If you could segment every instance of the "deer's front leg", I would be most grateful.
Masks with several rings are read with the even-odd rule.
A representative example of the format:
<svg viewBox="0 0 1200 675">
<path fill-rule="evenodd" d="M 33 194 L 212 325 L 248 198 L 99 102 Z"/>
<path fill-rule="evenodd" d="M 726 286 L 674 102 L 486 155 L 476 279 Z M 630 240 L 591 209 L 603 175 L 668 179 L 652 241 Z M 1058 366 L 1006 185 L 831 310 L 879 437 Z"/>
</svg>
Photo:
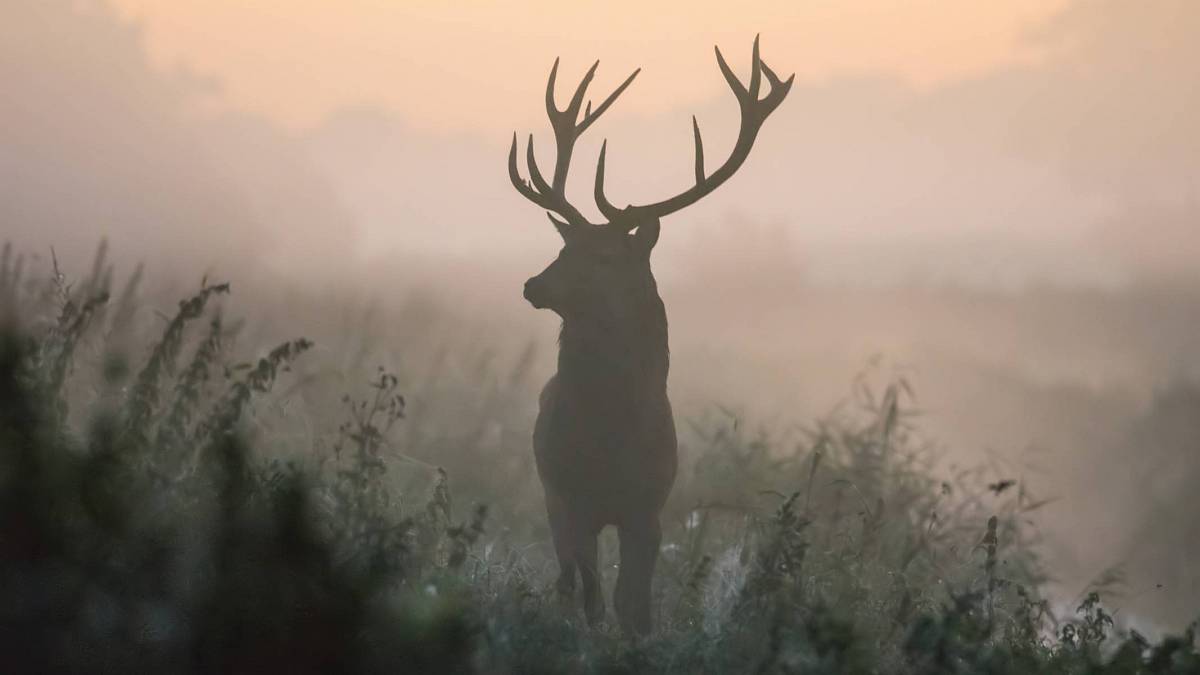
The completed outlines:
<svg viewBox="0 0 1200 675">
<path fill-rule="evenodd" d="M 661 528 L 656 514 L 645 516 L 619 526 L 620 558 L 620 570 L 614 594 L 614 605 L 621 628 L 625 634 L 643 636 L 650 634 L 652 621 L 651 616 L 652 580 L 661 542 Z"/>
</svg>

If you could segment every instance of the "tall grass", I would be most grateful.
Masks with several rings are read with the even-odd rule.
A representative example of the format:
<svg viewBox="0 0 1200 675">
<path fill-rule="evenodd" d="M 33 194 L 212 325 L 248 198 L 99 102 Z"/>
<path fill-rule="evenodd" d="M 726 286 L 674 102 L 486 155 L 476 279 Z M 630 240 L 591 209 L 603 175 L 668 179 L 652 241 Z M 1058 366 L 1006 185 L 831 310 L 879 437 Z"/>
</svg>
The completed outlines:
<svg viewBox="0 0 1200 675">
<path fill-rule="evenodd" d="M 1055 617 L 1042 590 L 1047 579 L 1031 520 L 1044 503 L 1021 482 L 983 469 L 940 471 L 937 449 L 918 432 L 912 388 L 904 378 L 857 382 L 845 405 L 821 419 L 786 430 L 762 430 L 719 408 L 691 417 L 683 427 L 683 467 L 664 521 L 666 531 L 653 601 L 657 631 L 644 641 L 628 641 L 609 623 L 593 630 L 550 589 L 554 568 L 529 446 L 536 349 L 530 346 L 509 359 L 492 347 L 448 347 L 378 369 L 364 347 L 356 358 L 296 336 L 261 349 L 242 347 L 220 304 L 232 289 L 205 281 L 171 313 L 156 317 L 139 298 L 140 271 L 117 294 L 102 250 L 90 275 L 77 284 L 56 268 L 39 278 L 7 247 L 0 259 L 0 583 L 0 667 L 6 672 L 468 672 L 1138 673 L 1200 672 L 1192 629 L 1154 642 L 1116 627 L 1101 589 L 1083 596 L 1074 615 Z M 605 538 L 606 581 L 611 585 L 612 541 Z"/>
</svg>

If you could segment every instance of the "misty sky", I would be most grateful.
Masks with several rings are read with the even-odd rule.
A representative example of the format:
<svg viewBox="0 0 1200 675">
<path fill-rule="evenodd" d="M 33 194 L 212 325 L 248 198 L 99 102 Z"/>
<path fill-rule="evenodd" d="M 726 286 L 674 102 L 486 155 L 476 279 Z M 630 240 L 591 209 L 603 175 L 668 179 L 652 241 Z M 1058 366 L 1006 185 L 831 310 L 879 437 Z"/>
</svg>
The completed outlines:
<svg viewBox="0 0 1200 675">
<path fill-rule="evenodd" d="M 1036 61 L 1041 50 L 1024 39 L 1025 30 L 1063 7 L 1064 0 L 1011 0 L 1001 3 L 965 3 L 952 0 L 853 0 L 837 2 L 603 2 L 444 2 L 435 0 L 311 2 L 247 2 L 236 0 L 115 0 L 123 15 L 142 23 L 150 55 L 159 67 L 185 66 L 220 80 L 219 106 L 252 111 L 292 127 L 313 127 L 341 107 L 379 106 L 396 113 L 417 127 L 505 134 L 514 123 L 530 124 L 547 64 L 555 55 L 580 64 L 599 58 L 613 69 L 599 83 L 619 81 L 619 72 L 644 65 L 655 92 L 623 102 L 623 115 L 698 105 L 720 93 L 723 82 L 709 70 L 712 44 L 722 44 L 730 51 L 743 47 L 755 33 L 762 32 L 776 61 L 814 81 L 854 73 L 889 73 L 925 87 L 953 81 L 1007 64 Z"/>
<path fill-rule="evenodd" d="M 645 72 L 579 146 L 570 189 L 585 213 L 596 213 L 588 198 L 599 141 L 610 139 L 609 194 L 617 203 L 657 200 L 691 181 L 691 113 L 699 117 L 711 163 L 731 146 L 737 111 L 711 56 L 716 42 L 743 74 L 753 34 L 762 32 L 765 57 L 780 71 L 799 73 L 791 97 L 767 125 L 747 166 L 716 194 L 667 222 L 658 267 L 665 278 L 687 279 L 711 249 L 735 251 L 728 263 L 757 269 L 757 256 L 779 257 L 780 243 L 810 281 L 855 285 L 951 283 L 1002 289 L 1034 284 L 1113 288 L 1133 282 L 1193 284 L 1200 259 L 1200 237 L 1194 235 L 1200 167 L 1200 92 L 1200 5 L 1186 0 L 969 3 L 940 0 L 918 2 L 696 3 L 552 3 L 117 1 L 28 0 L 0 8 L 5 101 L 0 103 L 3 216 L 16 238 L 38 249 L 70 237 L 81 242 L 106 234 L 140 251 L 220 261 L 242 254 L 281 268 L 337 257 L 380 261 L 394 254 L 533 268 L 557 247 L 540 214 L 508 186 L 503 159 L 512 130 L 534 133 L 546 165 L 552 148 L 540 96 L 552 57 L 563 56 L 562 94 L 595 57 L 602 59 L 596 96 L 638 65 Z"/>
</svg>

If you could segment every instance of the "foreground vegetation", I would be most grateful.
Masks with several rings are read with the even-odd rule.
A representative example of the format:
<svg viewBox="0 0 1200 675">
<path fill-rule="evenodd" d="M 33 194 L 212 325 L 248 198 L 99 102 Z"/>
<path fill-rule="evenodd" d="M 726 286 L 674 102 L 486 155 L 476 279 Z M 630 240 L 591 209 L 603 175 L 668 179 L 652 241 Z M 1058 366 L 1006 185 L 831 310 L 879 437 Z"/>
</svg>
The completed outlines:
<svg viewBox="0 0 1200 675">
<path fill-rule="evenodd" d="M 948 473 L 936 467 L 937 451 L 913 429 L 907 381 L 857 382 L 849 405 L 810 425 L 774 434 L 750 430 L 736 416 L 719 410 L 688 420 L 680 478 L 666 516 L 666 531 L 654 598 L 656 633 L 647 641 L 627 641 L 610 625 L 590 630 L 575 607 L 562 607 L 552 589 L 553 567 L 528 446 L 531 350 L 508 365 L 486 350 L 449 366 L 446 354 L 429 358 L 429 368 L 396 372 L 333 361 L 299 335 L 246 360 L 238 339 L 245 329 L 224 319 L 219 304 L 231 288 L 206 282 L 170 314 L 155 316 L 138 301 L 139 274 L 116 292 L 102 255 L 89 276 L 74 283 L 58 269 L 34 276 L 7 249 L 0 260 L 0 507 L 0 669 L 4 672 L 447 672 L 1200 673 L 1192 628 L 1152 643 L 1132 630 L 1117 630 L 1101 584 L 1076 598 L 1067 617 L 1052 613 L 1031 518 L 1044 503 L 1011 477 L 982 469 Z"/>
</svg>

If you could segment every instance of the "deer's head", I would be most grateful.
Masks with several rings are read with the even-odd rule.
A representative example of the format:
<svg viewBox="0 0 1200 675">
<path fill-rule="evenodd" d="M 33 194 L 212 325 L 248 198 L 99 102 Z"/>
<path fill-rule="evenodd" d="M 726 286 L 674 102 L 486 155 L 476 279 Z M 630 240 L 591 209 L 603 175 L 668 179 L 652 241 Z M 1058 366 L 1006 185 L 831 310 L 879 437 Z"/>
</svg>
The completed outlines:
<svg viewBox="0 0 1200 675">
<path fill-rule="evenodd" d="M 795 76 L 783 81 L 760 59 L 758 37 L 754 41 L 750 79 L 747 87 L 732 72 L 719 50 L 715 49 L 719 67 L 740 104 L 741 120 L 737 142 L 727 160 L 711 174 L 706 174 L 702 141 L 697 121 L 692 117 L 695 143 L 695 185 L 681 193 L 656 203 L 616 208 L 604 194 L 605 141 L 599 154 L 594 193 L 595 202 L 607 222 L 592 224 L 566 199 L 565 188 L 575 141 L 601 115 L 632 82 L 641 69 L 635 71 L 593 111 L 590 100 L 584 109 L 585 92 L 595 73 L 598 62 L 586 73 L 565 110 L 558 110 L 554 94 L 558 59 L 550 72 L 544 101 L 556 141 L 557 151 L 553 177 L 548 183 L 536 164 L 531 134 L 526 151 L 530 182 L 520 177 L 517 161 L 518 142 L 515 132 L 508 160 L 510 178 L 517 191 L 544 210 L 565 243 L 557 259 L 525 285 L 525 298 L 536 308 L 548 308 L 565 317 L 594 309 L 617 311 L 643 291 L 655 287 L 649 264 L 650 253 L 659 237 L 660 219 L 698 201 L 732 176 L 745 161 L 764 121 L 786 97 Z M 762 78 L 769 82 L 770 90 L 760 99 Z"/>
<path fill-rule="evenodd" d="M 613 307 L 619 305 L 623 298 L 633 297 L 638 291 L 652 286 L 649 257 L 656 240 L 659 226 L 656 218 L 641 223 L 631 234 L 623 228 L 608 226 L 577 227 L 560 221 L 555 224 L 565 244 L 557 257 L 543 272 L 525 282 L 524 297 L 536 308 L 548 308 L 562 315 L 591 307 Z"/>
</svg>

